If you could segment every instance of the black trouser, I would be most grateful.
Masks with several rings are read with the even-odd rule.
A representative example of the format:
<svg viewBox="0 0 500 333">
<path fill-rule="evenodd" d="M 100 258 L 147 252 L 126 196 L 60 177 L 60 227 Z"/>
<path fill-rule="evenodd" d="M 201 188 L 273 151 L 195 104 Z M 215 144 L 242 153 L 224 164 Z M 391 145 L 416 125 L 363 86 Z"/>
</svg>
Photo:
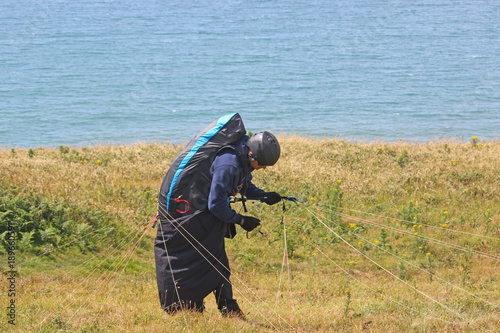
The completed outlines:
<svg viewBox="0 0 500 333">
<path fill-rule="evenodd" d="M 232 287 L 231 283 L 227 281 L 230 278 L 228 273 L 227 280 L 223 279 L 219 284 L 214 291 L 215 298 L 218 306 L 218 309 L 222 312 L 239 310 L 239 306 L 237 302 L 233 297 Z"/>
</svg>

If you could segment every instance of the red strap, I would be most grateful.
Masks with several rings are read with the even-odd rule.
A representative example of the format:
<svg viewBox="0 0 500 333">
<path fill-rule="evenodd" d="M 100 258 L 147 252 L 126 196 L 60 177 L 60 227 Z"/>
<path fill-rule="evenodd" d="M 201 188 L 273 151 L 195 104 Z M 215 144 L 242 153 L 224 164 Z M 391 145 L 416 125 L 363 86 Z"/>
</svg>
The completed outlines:
<svg viewBox="0 0 500 333">
<path fill-rule="evenodd" d="M 187 213 L 190 209 L 190 205 L 188 201 L 186 200 L 182 200 L 178 198 L 173 199 L 178 203 L 179 203 L 183 202 L 187 204 L 187 209 L 184 211 L 182 211 L 178 209 L 176 209 L 177 212 L 182 214 Z"/>
</svg>

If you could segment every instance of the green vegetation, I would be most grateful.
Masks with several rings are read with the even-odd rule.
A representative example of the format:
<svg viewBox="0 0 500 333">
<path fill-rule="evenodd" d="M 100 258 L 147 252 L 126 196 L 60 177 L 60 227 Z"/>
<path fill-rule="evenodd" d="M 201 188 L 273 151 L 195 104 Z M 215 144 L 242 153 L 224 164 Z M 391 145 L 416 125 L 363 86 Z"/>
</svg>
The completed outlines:
<svg viewBox="0 0 500 333">
<path fill-rule="evenodd" d="M 87 251 L 98 251 L 98 245 L 110 241 L 116 243 L 124 235 L 116 230 L 117 224 L 110 218 L 106 212 L 95 209 L 86 209 L 73 204 L 69 204 L 45 199 L 33 191 L 24 193 L 15 187 L 7 190 L 3 189 L 0 193 L 2 200 L 0 208 L 0 235 L 3 245 L 0 249 L 0 253 L 4 254 L 8 252 L 7 238 L 9 223 L 16 231 L 16 242 L 17 252 L 25 254 L 31 253 L 39 255 L 51 252 L 62 247 L 75 246 L 83 253 Z"/>
<path fill-rule="evenodd" d="M 276 166 L 254 173 L 254 183 L 263 188 L 300 198 L 301 204 L 286 202 L 284 214 L 281 204 L 271 206 L 248 203 L 249 212 L 264 221 L 262 229 L 248 234 L 239 228 L 237 237 L 226 242 L 232 269 L 235 295 L 251 322 L 221 318 L 212 296 L 207 297 L 205 315 L 187 313 L 168 317 L 158 308 L 153 249 L 154 229 L 145 228 L 156 212 L 157 193 L 168 167 L 182 146 L 146 143 L 124 146 L 69 147 L 62 145 L 53 149 L 0 149 L 0 254 L 6 259 L 9 223 L 16 231 L 16 300 L 18 305 L 15 328 L 2 316 L 0 331 L 82 332 L 157 331 L 225 332 L 229 331 L 260 332 L 274 330 L 307 332 L 314 331 L 463 332 L 496 331 L 499 326 L 500 276 L 500 141 L 483 142 L 475 137 L 468 143 L 446 140 L 427 143 L 401 142 L 390 143 L 319 140 L 288 136 L 282 138 L 282 157 Z M 3 307 L 9 303 L 7 280 L 2 278 L 0 298 Z M 7 259 L 3 260 L 0 273 L 8 277 Z M 285 237 L 288 257 L 284 257 Z"/>
</svg>

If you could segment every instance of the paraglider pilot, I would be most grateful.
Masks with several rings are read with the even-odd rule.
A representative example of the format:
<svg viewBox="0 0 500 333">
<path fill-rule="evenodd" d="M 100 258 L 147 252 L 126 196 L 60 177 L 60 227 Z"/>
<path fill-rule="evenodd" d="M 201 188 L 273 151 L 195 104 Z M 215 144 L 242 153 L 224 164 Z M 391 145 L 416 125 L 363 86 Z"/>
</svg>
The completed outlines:
<svg viewBox="0 0 500 333">
<path fill-rule="evenodd" d="M 252 172 L 275 164 L 280 156 L 280 146 L 275 136 L 265 130 L 256 134 L 250 138 L 243 133 L 234 143 L 224 146 L 216 152 L 212 163 L 204 166 L 210 170 L 200 170 L 197 164 L 195 173 L 198 177 L 197 185 L 187 184 L 182 196 L 169 198 L 170 193 L 165 179 L 160 192 L 159 205 L 160 224 L 155 242 L 155 253 L 157 280 L 161 307 L 168 313 L 174 313 L 182 309 L 189 309 L 204 312 L 204 299 L 210 292 L 214 293 L 218 308 L 224 316 L 233 316 L 245 320 L 245 315 L 234 298 L 230 278 L 229 264 L 225 249 L 225 238 L 233 238 L 236 233 L 235 224 L 240 225 L 245 231 L 251 231 L 260 225 L 260 220 L 254 217 L 241 215 L 232 209 L 229 203 L 229 197 L 239 193 L 249 198 L 257 198 L 270 205 L 280 202 L 282 198 L 277 192 L 266 192 L 252 184 Z M 177 205 L 175 210 L 171 208 L 165 209 L 167 202 Z M 181 173 L 173 170 L 170 179 Z M 181 168 L 184 162 L 179 162 L 177 168 Z"/>
</svg>

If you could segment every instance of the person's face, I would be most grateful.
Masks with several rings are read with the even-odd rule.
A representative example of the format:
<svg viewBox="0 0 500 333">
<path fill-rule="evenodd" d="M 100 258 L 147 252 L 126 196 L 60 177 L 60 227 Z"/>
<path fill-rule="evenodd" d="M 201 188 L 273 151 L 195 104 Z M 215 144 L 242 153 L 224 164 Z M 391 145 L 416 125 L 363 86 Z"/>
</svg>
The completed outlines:
<svg viewBox="0 0 500 333">
<path fill-rule="evenodd" d="M 259 165 L 257 160 L 254 160 L 252 156 L 253 155 L 251 151 L 250 151 L 248 155 L 249 156 L 250 164 L 251 165 L 253 169 L 257 170 L 262 169 L 266 169 L 266 166 Z"/>
<path fill-rule="evenodd" d="M 254 160 L 252 161 L 250 161 L 250 165 L 256 170 L 262 169 L 266 169 L 266 166 L 262 166 L 258 164 L 258 161 Z"/>
</svg>

